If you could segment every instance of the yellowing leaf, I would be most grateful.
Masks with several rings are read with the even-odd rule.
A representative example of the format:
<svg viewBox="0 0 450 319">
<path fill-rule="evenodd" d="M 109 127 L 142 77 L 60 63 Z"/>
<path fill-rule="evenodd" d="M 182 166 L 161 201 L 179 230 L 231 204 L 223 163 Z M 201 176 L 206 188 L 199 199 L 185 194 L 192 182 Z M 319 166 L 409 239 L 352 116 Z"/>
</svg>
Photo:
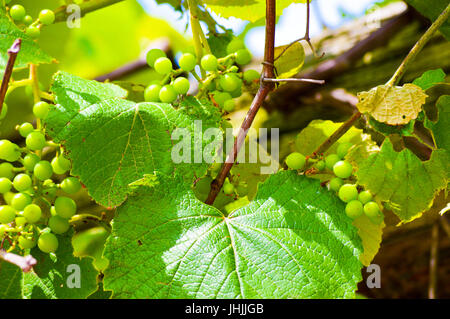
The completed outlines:
<svg viewBox="0 0 450 319">
<path fill-rule="evenodd" d="M 358 234 L 362 241 L 364 251 L 360 256 L 360 260 L 364 266 L 369 266 L 375 256 L 380 248 L 380 244 L 382 240 L 382 231 L 385 225 L 383 222 L 378 225 L 374 223 L 364 214 L 353 221 L 353 225 L 358 228 Z"/>
<path fill-rule="evenodd" d="M 396 86 L 380 85 L 368 91 L 358 93 L 358 97 L 359 101 L 357 107 L 361 113 L 368 113 L 378 121 L 392 125 L 401 125 L 406 124 L 411 120 L 416 119 L 424 104 L 427 96 L 419 86 L 408 83 L 402 87 Z"/>
<path fill-rule="evenodd" d="M 296 42 L 287 49 L 288 45 L 277 47 L 275 49 L 275 57 L 281 56 L 274 62 L 277 73 L 277 78 L 289 78 L 297 74 L 303 65 L 304 64 L 305 54 L 304 48 L 300 42 Z"/>
</svg>

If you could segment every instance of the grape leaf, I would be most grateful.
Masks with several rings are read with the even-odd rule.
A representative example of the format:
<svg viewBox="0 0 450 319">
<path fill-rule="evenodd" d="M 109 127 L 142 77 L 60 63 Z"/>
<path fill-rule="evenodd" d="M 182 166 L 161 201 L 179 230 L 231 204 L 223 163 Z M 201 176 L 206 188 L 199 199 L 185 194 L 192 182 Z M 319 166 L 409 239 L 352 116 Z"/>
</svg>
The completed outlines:
<svg viewBox="0 0 450 319">
<path fill-rule="evenodd" d="M 203 0 L 204 4 L 213 11 L 220 16 L 227 18 L 234 17 L 252 22 L 254 22 L 264 17 L 266 13 L 266 0 Z M 278 0 L 276 4 L 277 8 L 277 15 L 281 15 L 283 10 L 291 4 L 294 3 L 305 3 L 307 0 Z"/>
<path fill-rule="evenodd" d="M 7 53 L 8 50 L 12 45 L 16 39 L 22 39 L 21 49 L 16 59 L 14 67 L 16 69 L 25 68 L 31 63 L 35 64 L 48 63 L 52 63 L 54 59 L 41 50 L 39 46 L 28 36 L 17 27 L 7 16 L 4 6 L 0 6 L 0 77 L 2 77 L 9 57 Z"/>
<path fill-rule="evenodd" d="M 404 136 L 412 136 L 414 131 L 414 128 L 415 120 L 410 120 L 407 124 L 403 125 L 390 125 L 383 123 L 379 122 L 371 117 L 369 117 L 369 124 L 377 131 L 387 136 L 390 135 L 394 134 L 398 134 Z"/>
<path fill-rule="evenodd" d="M 369 266 L 377 253 L 380 247 L 383 232 L 382 231 L 385 226 L 384 222 L 382 222 L 378 225 L 374 223 L 364 214 L 353 221 L 353 225 L 358 228 L 358 234 L 362 241 L 364 252 L 360 257 L 361 262 L 365 266 Z"/>
<path fill-rule="evenodd" d="M 72 174 L 80 177 L 94 199 L 101 204 L 110 207 L 118 205 L 124 201 L 128 190 L 128 184 L 156 171 L 161 171 L 170 174 L 176 169 L 184 174 L 187 182 L 192 182 L 194 176 L 203 176 L 209 165 L 203 161 L 195 164 L 185 163 L 175 164 L 171 156 L 172 142 L 171 135 L 176 128 L 185 128 L 189 134 L 200 128 L 200 133 L 211 127 L 219 127 L 220 115 L 217 109 L 211 106 L 206 107 L 194 98 L 187 98 L 182 102 L 177 110 L 169 104 L 159 103 L 136 103 L 119 98 L 125 95 L 126 91 L 119 87 L 82 79 L 60 72 L 55 78 L 52 89 L 56 96 L 57 103 L 46 120 L 49 135 L 65 145 L 73 164 Z M 191 134 L 192 145 L 190 159 L 195 160 L 194 155 L 197 151 L 196 133 Z M 202 148 L 207 141 L 200 141 Z M 196 120 L 203 120 L 198 126 Z"/>
<path fill-rule="evenodd" d="M 438 119 L 434 122 L 430 120 L 426 119 L 424 123 L 427 128 L 431 130 L 433 138 L 435 145 L 439 148 L 445 149 L 450 155 L 450 131 L 449 133 L 450 125 L 450 95 L 442 95 L 438 100 L 436 104 L 436 108 L 438 109 Z"/>
<path fill-rule="evenodd" d="M 299 72 L 304 63 L 305 56 L 305 52 L 301 42 L 297 42 L 292 45 L 288 47 L 288 45 L 276 47 L 274 53 L 275 57 L 280 57 L 275 60 L 274 64 L 277 74 L 277 78 L 289 78 L 293 76 Z"/>
<path fill-rule="evenodd" d="M 408 83 L 401 87 L 397 86 L 393 87 L 388 85 L 380 85 L 366 92 L 362 92 L 358 93 L 358 100 L 357 107 L 361 113 L 368 113 L 378 121 L 392 125 L 406 124 L 411 120 L 416 119 L 424 104 L 427 96 L 419 86 L 409 83 Z"/>
<path fill-rule="evenodd" d="M 155 188 L 141 187 L 117 210 L 112 233 L 106 244 L 105 255 L 110 261 L 110 266 L 105 272 L 104 284 L 106 289 L 113 291 L 113 298 L 353 298 L 357 283 L 361 280 L 361 264 L 359 257 L 362 251 L 361 242 L 351 220 L 344 213 L 344 204 L 332 193 L 320 186 L 320 182 L 302 176 L 293 171 L 284 171 L 273 175 L 262 184 L 254 201 L 226 216 L 216 209 L 197 200 L 192 192 L 184 187 L 177 175 L 171 180 L 166 177 L 160 179 L 161 184 Z"/>
<path fill-rule="evenodd" d="M 445 73 L 442 69 L 438 69 L 434 70 L 429 70 L 423 73 L 419 78 L 415 79 L 412 83 L 418 86 L 423 90 L 427 90 L 436 84 L 445 81 L 446 74 Z"/>
<path fill-rule="evenodd" d="M 0 299 L 23 299 L 23 294 L 21 288 L 22 270 L 18 267 L 7 262 L 0 258 Z"/>
<path fill-rule="evenodd" d="M 410 150 L 405 149 L 400 152 L 395 151 L 389 139 L 385 139 L 380 151 L 372 154 L 367 158 L 357 157 L 350 159 L 353 165 L 356 166 L 356 175 L 359 184 L 363 186 L 373 194 L 379 200 L 388 202 L 393 209 L 393 212 L 400 218 L 402 222 L 408 222 L 418 217 L 432 205 L 435 196 L 439 191 L 447 186 L 449 166 L 447 151 L 443 150 L 434 150 L 429 161 L 421 162 Z"/>
<path fill-rule="evenodd" d="M 47 254 L 40 251 L 37 247 L 31 250 L 31 254 L 38 262 L 31 272 L 23 274 L 22 286 L 23 292 L 24 299 L 76 299 L 85 298 L 97 290 L 97 283 L 96 278 L 98 273 L 92 265 L 91 259 L 85 258 L 77 258 L 73 256 L 73 250 L 71 242 L 72 232 L 58 236 L 59 242 L 59 247 L 55 254 Z M 79 273 L 81 277 L 80 281 L 81 285 L 80 288 L 75 287 L 71 288 L 67 283 L 72 281 L 70 276 L 74 273 L 68 266 L 73 265 L 79 269 Z"/>
</svg>

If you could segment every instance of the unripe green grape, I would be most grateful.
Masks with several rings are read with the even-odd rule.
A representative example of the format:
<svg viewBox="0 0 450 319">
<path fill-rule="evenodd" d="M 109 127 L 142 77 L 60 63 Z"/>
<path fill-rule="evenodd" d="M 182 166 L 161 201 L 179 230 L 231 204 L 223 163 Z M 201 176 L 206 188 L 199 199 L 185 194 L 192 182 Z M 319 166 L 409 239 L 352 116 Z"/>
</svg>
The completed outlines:
<svg viewBox="0 0 450 319">
<path fill-rule="evenodd" d="M 375 218 L 376 217 L 380 214 L 380 210 L 378 205 L 377 203 L 373 201 L 368 201 L 364 206 L 364 213 L 369 217 Z"/>
<path fill-rule="evenodd" d="M 0 115 L 0 120 L 3 120 L 6 116 L 8 111 L 8 107 L 6 103 L 3 103 L 3 105 Z"/>
<path fill-rule="evenodd" d="M 56 234 L 62 234 L 68 231 L 70 227 L 70 224 L 68 220 L 57 215 L 49 218 L 48 225 L 52 232 Z"/>
<path fill-rule="evenodd" d="M 353 200 L 349 202 L 348 202 L 345 208 L 345 211 L 348 217 L 354 219 L 362 215 L 363 213 L 363 207 L 362 203 L 358 200 Z"/>
<path fill-rule="evenodd" d="M 345 202 L 349 202 L 358 198 L 358 193 L 356 185 L 350 184 L 345 184 L 339 189 L 338 194 L 339 198 L 343 201 Z"/>
<path fill-rule="evenodd" d="M 43 149 L 46 144 L 46 140 L 44 135 L 40 132 L 38 131 L 34 131 L 30 133 L 29 133 L 26 138 L 26 145 L 29 149 L 34 151 L 41 150 Z"/>
<path fill-rule="evenodd" d="M 30 15 L 26 15 L 23 20 L 23 23 L 27 26 L 31 25 L 33 23 L 33 19 Z"/>
<path fill-rule="evenodd" d="M 32 186 L 32 180 L 30 176 L 26 174 L 20 174 L 16 175 L 13 181 L 13 185 L 16 190 L 20 192 L 24 191 L 28 189 Z"/>
<path fill-rule="evenodd" d="M 353 145 L 353 144 L 348 142 L 344 142 L 340 144 L 339 145 L 337 148 L 337 154 L 342 160 L 348 152 L 348 151 Z"/>
<path fill-rule="evenodd" d="M 195 70 L 194 69 L 196 65 L 196 58 L 193 54 L 189 53 L 185 53 L 180 57 L 179 62 L 180 68 L 185 71 L 189 72 L 193 70 Z"/>
<path fill-rule="evenodd" d="M 9 11 L 11 18 L 17 21 L 22 21 L 24 18 L 26 14 L 26 12 L 25 8 L 21 5 L 17 5 L 19 4 L 12 6 Z"/>
<path fill-rule="evenodd" d="M 33 171 L 34 175 L 38 180 L 43 181 L 47 179 L 50 179 L 53 174 L 53 170 L 51 164 L 47 161 L 39 161 L 35 166 Z"/>
<path fill-rule="evenodd" d="M 341 179 L 337 177 L 336 177 L 330 180 L 330 189 L 334 191 L 338 192 L 341 187 L 344 183 L 345 182 Z"/>
<path fill-rule="evenodd" d="M 55 20 L 55 15 L 53 11 L 52 10 L 44 9 L 39 14 L 39 19 L 44 25 L 48 25 L 52 24 Z"/>
<path fill-rule="evenodd" d="M 361 191 L 358 196 L 358 200 L 359 200 L 364 204 L 365 204 L 372 200 L 372 195 L 369 191 L 365 190 L 363 191 Z"/>
<path fill-rule="evenodd" d="M 215 56 L 211 54 L 206 54 L 208 55 L 203 56 L 201 60 L 201 66 L 204 70 L 209 71 L 216 71 L 218 66 L 218 62 L 216 57 Z"/>
<path fill-rule="evenodd" d="M 154 64 L 154 68 L 158 74 L 165 75 L 171 72 L 173 68 L 171 60 L 165 57 L 161 57 L 156 60 Z"/>
<path fill-rule="evenodd" d="M 324 161 L 322 160 L 320 160 L 314 165 L 317 170 L 321 171 L 325 169 L 325 165 L 326 166 Z"/>
<path fill-rule="evenodd" d="M 45 119 L 47 116 L 49 112 L 50 107 L 49 104 L 43 101 L 39 101 L 41 102 L 37 102 L 33 107 L 33 113 L 37 118 L 41 119 Z"/>
<path fill-rule="evenodd" d="M 12 184 L 11 180 L 7 178 L 3 177 L 1 177 L 0 180 L 0 193 L 3 194 L 9 192 L 11 190 Z"/>
<path fill-rule="evenodd" d="M 156 60 L 162 57 L 166 57 L 166 55 L 164 51 L 160 49 L 151 49 L 147 54 L 146 58 L 147 62 L 150 67 L 154 67 L 154 64 Z"/>
<path fill-rule="evenodd" d="M 246 49 L 241 49 L 236 52 L 236 63 L 240 65 L 245 65 L 250 63 L 252 58 L 250 52 Z"/>
<path fill-rule="evenodd" d="M 34 131 L 34 128 L 32 124 L 27 122 L 26 122 L 22 124 L 21 124 L 19 128 L 19 133 L 22 137 L 26 138 L 28 134 Z"/>
<path fill-rule="evenodd" d="M 162 102 L 167 103 L 171 103 L 176 100 L 177 96 L 177 94 L 172 85 L 166 85 L 162 87 L 159 93 L 159 97 Z"/>
<path fill-rule="evenodd" d="M 241 49 L 245 49 L 245 45 L 242 39 L 238 38 L 235 38 L 229 42 L 226 48 L 227 55 L 228 54 L 232 54 L 236 52 Z"/>
<path fill-rule="evenodd" d="M 41 234 L 38 240 L 38 246 L 41 251 L 45 253 L 51 253 L 55 252 L 58 248 L 59 243 L 57 238 L 54 234 L 50 233 L 44 233 L 42 234 Z"/>
<path fill-rule="evenodd" d="M 64 218 L 68 219 L 75 215 L 77 207 L 75 202 L 70 198 L 63 196 L 59 196 L 55 201 L 54 205 L 56 213 L 61 217 Z"/>
<path fill-rule="evenodd" d="M 0 159 L 2 159 L 11 162 L 17 161 L 20 157 L 21 154 L 18 146 L 15 144 L 9 141 L 4 139 L 5 140 L 0 140 Z"/>
<path fill-rule="evenodd" d="M 329 154 L 325 159 L 325 163 L 327 168 L 331 170 L 333 169 L 333 166 L 341 159 L 336 155 L 338 154 Z"/>
<path fill-rule="evenodd" d="M 179 77 L 174 80 L 173 85 L 174 90 L 179 94 L 185 95 L 189 90 L 190 86 L 189 80 L 184 77 Z"/>
<path fill-rule="evenodd" d="M 296 169 L 300 169 L 304 167 L 306 160 L 305 156 L 304 155 L 297 152 L 292 152 L 294 153 L 289 154 L 286 159 L 285 161 L 288 167 L 288 168 L 298 170 Z"/>
<path fill-rule="evenodd" d="M 65 192 L 69 194 L 74 194 L 78 192 L 81 188 L 81 184 L 77 178 L 73 177 L 68 177 L 64 179 L 61 184 L 61 189 Z"/>
<path fill-rule="evenodd" d="M 42 215 L 42 211 L 40 207 L 38 205 L 34 204 L 29 204 L 24 208 L 23 215 L 30 224 L 34 224 L 38 222 L 40 219 Z"/>
<path fill-rule="evenodd" d="M 352 175 L 353 169 L 352 165 L 346 161 L 338 161 L 333 167 L 333 171 L 336 176 L 341 178 L 344 179 L 348 178 Z"/>
<path fill-rule="evenodd" d="M 235 107 L 235 103 L 234 100 L 231 99 L 226 101 L 225 102 L 223 107 L 224 111 L 229 112 L 230 112 L 234 111 Z"/>
<path fill-rule="evenodd" d="M 40 35 L 40 29 L 38 27 L 34 26 L 30 25 L 32 26 L 27 27 L 26 31 L 25 32 L 27 35 L 33 39 L 37 39 Z"/>
<path fill-rule="evenodd" d="M 0 166 L 0 177 L 4 177 L 9 179 L 12 180 L 14 176 L 13 167 L 13 165 L 9 163 L 1 163 Z"/>
<path fill-rule="evenodd" d="M 232 99 L 232 98 L 230 94 L 226 92 L 215 91 L 211 93 L 214 100 L 219 106 L 223 108 L 226 101 Z"/>
<path fill-rule="evenodd" d="M 2 205 L 4 206 L 0 206 L 0 224 L 8 224 L 14 221 L 16 214 L 14 208 L 8 205 Z"/>
<path fill-rule="evenodd" d="M 31 196 L 25 193 L 18 193 L 14 195 L 11 201 L 11 206 L 18 211 L 22 211 L 27 205 L 31 204 L 32 201 Z"/>
<path fill-rule="evenodd" d="M 11 205 L 13 197 L 15 196 L 15 193 L 11 192 L 6 192 L 8 193 L 3 194 L 4 201 L 5 201 L 7 205 Z"/>
<path fill-rule="evenodd" d="M 27 223 L 27 221 L 25 217 L 19 216 L 15 218 L 15 223 L 16 227 L 21 227 L 26 225 Z"/>
<path fill-rule="evenodd" d="M 231 92 L 235 90 L 239 87 L 239 81 L 238 77 L 234 74 L 226 74 L 220 78 L 219 83 L 221 87 L 224 91 Z"/>
<path fill-rule="evenodd" d="M 159 95 L 162 86 L 157 84 L 151 84 L 145 89 L 144 94 L 144 98 L 146 102 L 160 102 Z"/>
<path fill-rule="evenodd" d="M 243 78 L 245 82 L 250 83 L 260 79 L 260 74 L 258 71 L 251 69 L 248 70 L 246 70 L 243 74 Z"/>
<path fill-rule="evenodd" d="M 18 240 L 19 246 L 23 249 L 30 249 L 34 248 L 37 244 L 37 241 L 32 239 L 33 238 L 28 238 L 24 236 L 20 236 Z"/>
<path fill-rule="evenodd" d="M 23 162 L 24 167 L 29 171 L 33 171 L 36 164 L 40 161 L 40 157 L 37 155 L 33 153 L 32 153 L 25 155 Z"/>
<path fill-rule="evenodd" d="M 228 195 L 233 194 L 235 189 L 234 188 L 233 184 L 229 183 L 228 183 L 223 186 L 223 190 L 224 194 Z"/>
<path fill-rule="evenodd" d="M 71 163 L 69 159 L 65 158 L 63 154 L 61 154 L 55 158 L 57 158 L 57 165 L 62 169 L 65 171 L 66 171 L 70 170 L 71 166 Z"/>
<path fill-rule="evenodd" d="M 54 173 L 60 175 L 66 173 L 66 170 L 63 169 L 59 166 L 57 157 L 56 157 L 52 159 L 51 164 L 52 168 Z"/>
</svg>

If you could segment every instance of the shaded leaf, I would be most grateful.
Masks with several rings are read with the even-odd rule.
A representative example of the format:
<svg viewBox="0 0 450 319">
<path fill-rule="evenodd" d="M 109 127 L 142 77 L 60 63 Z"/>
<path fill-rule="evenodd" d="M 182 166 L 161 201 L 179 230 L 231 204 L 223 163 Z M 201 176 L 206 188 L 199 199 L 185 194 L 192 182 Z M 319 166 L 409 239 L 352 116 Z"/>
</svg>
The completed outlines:
<svg viewBox="0 0 450 319">
<path fill-rule="evenodd" d="M 438 111 L 438 119 L 434 122 L 427 119 L 424 123 L 425 127 L 431 130 L 434 142 L 436 147 L 444 149 L 450 154 L 450 95 L 443 95 L 437 100 L 436 107 Z"/>
<path fill-rule="evenodd" d="M 430 88 L 436 84 L 445 81 L 446 74 L 445 73 L 442 69 L 437 69 L 435 70 L 430 70 L 423 73 L 419 78 L 415 79 L 412 83 L 422 88 L 422 90 L 426 90 Z"/>
<path fill-rule="evenodd" d="M 377 253 L 380 247 L 383 232 L 382 231 L 385 226 L 384 222 L 382 222 L 378 225 L 374 223 L 364 214 L 357 218 L 353 221 L 353 225 L 358 228 L 358 234 L 362 241 L 364 252 L 360 257 L 361 262 L 365 266 L 369 266 Z"/>
<path fill-rule="evenodd" d="M 297 42 L 286 49 L 287 45 L 278 47 L 275 48 L 275 57 L 281 56 L 274 63 L 277 74 L 277 78 L 289 78 L 297 74 L 300 70 L 304 63 L 305 56 L 305 52 L 301 42 Z"/>
</svg>

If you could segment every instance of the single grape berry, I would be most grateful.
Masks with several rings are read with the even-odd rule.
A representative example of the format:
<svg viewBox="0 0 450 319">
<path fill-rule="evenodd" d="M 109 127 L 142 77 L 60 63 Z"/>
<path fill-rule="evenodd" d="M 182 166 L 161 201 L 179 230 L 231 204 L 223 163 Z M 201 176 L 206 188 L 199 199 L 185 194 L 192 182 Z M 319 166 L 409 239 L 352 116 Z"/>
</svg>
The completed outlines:
<svg viewBox="0 0 450 319">
<path fill-rule="evenodd" d="M 225 92 L 215 91 L 211 93 L 214 100 L 219 106 L 223 108 L 226 101 L 232 99 L 232 97 L 229 93 Z"/>
<path fill-rule="evenodd" d="M 177 94 L 172 85 L 166 85 L 162 87 L 159 93 L 159 98 L 162 102 L 167 103 L 171 103 L 176 100 L 177 96 Z"/>
<path fill-rule="evenodd" d="M 62 234 L 68 231 L 70 227 L 70 224 L 68 220 L 57 215 L 49 218 L 48 225 L 52 232 L 56 234 Z"/>
<path fill-rule="evenodd" d="M 65 158 L 63 154 L 59 154 L 61 155 L 57 156 L 57 163 L 59 167 L 66 171 L 70 170 L 71 166 L 71 163 L 69 159 Z"/>
<path fill-rule="evenodd" d="M 232 54 L 236 52 L 241 49 L 245 49 L 245 45 L 242 39 L 238 38 L 235 38 L 229 42 L 226 48 L 227 55 L 228 54 Z"/>
<path fill-rule="evenodd" d="M 287 156 L 287 157 L 285 161 L 288 167 L 288 168 L 298 170 L 296 169 L 300 169 L 304 167 L 306 160 L 305 156 L 297 152 L 294 152 Z"/>
<path fill-rule="evenodd" d="M 33 113 L 36 117 L 40 119 L 44 119 L 47 117 L 49 110 L 50 107 L 49 104 L 43 101 L 39 101 L 41 102 L 37 102 L 33 107 Z"/>
<path fill-rule="evenodd" d="M 180 66 L 181 69 L 188 72 L 193 71 L 196 65 L 196 58 L 193 54 L 189 53 L 184 53 L 180 58 L 178 62 Z"/>
<path fill-rule="evenodd" d="M 252 58 L 250 52 L 246 49 L 241 49 L 236 52 L 236 63 L 240 65 L 245 65 L 250 63 Z"/>
<path fill-rule="evenodd" d="M 223 190 L 224 194 L 229 195 L 234 193 L 234 188 L 233 184 L 229 183 L 228 183 L 223 186 Z"/>
<path fill-rule="evenodd" d="M 362 203 L 358 200 L 353 200 L 349 202 L 348 202 L 345 208 L 345 211 L 348 217 L 354 219 L 362 215 L 363 213 L 363 207 Z"/>
<path fill-rule="evenodd" d="M 74 194 L 78 192 L 81 188 L 82 187 L 81 184 L 77 178 L 73 177 L 68 177 L 64 179 L 61 184 L 61 188 L 65 193 L 70 194 Z"/>
<path fill-rule="evenodd" d="M 333 167 L 333 171 L 336 176 L 341 178 L 344 179 L 348 178 L 351 176 L 353 169 L 352 165 L 346 161 L 338 161 Z"/>
<path fill-rule="evenodd" d="M 314 166 L 317 170 L 321 171 L 325 169 L 326 165 L 324 161 L 323 160 L 319 160 Z"/>
<path fill-rule="evenodd" d="M 330 189 L 334 191 L 338 192 L 341 187 L 344 183 L 343 180 L 337 177 L 336 177 L 330 180 Z"/>
<path fill-rule="evenodd" d="M 365 204 L 372 200 L 372 195 L 369 191 L 365 190 L 366 191 L 361 191 L 358 196 L 358 200 L 359 200 L 364 204 Z"/>
<path fill-rule="evenodd" d="M 246 70 L 243 74 L 243 78 L 245 82 L 250 83 L 260 79 L 260 73 L 255 70 L 251 69 L 248 70 Z"/>
<path fill-rule="evenodd" d="M 227 112 L 231 112 L 234 111 L 235 107 L 235 103 L 234 100 L 230 99 L 230 100 L 225 101 L 223 108 L 223 110 Z"/>
<path fill-rule="evenodd" d="M 219 84 L 224 91 L 231 92 L 237 89 L 239 85 L 240 84 L 239 79 L 235 74 L 230 74 L 228 73 L 221 77 L 219 81 Z"/>
<path fill-rule="evenodd" d="M 379 215 L 380 211 L 379 207 L 377 203 L 373 201 L 368 201 L 364 206 L 364 213 L 369 217 L 375 218 L 376 217 Z"/>
<path fill-rule="evenodd" d="M 146 102 L 160 102 L 159 95 L 160 91 L 162 87 L 160 85 L 156 84 L 151 84 L 145 89 L 144 94 L 144 98 Z"/>
<path fill-rule="evenodd" d="M 55 15 L 53 11 L 52 10 L 44 9 L 39 14 L 39 19 L 44 25 L 48 25 L 52 24 L 55 20 Z"/>
<path fill-rule="evenodd" d="M 54 173 L 60 175 L 66 173 L 66 170 L 65 170 L 59 166 L 58 159 L 57 157 L 56 157 L 52 159 L 51 164 L 52 168 Z"/>
<path fill-rule="evenodd" d="M 10 13 L 11 18 L 17 21 L 22 21 L 26 15 L 26 11 L 24 7 L 21 5 L 17 5 L 19 4 L 12 6 L 9 13 Z"/>
<path fill-rule="evenodd" d="M 4 139 L 5 140 L 0 140 L 0 159 L 2 159 L 11 162 L 17 161 L 20 157 L 21 154 L 18 145 L 15 144 L 9 141 Z"/>
<path fill-rule="evenodd" d="M 189 80 L 184 77 L 179 77 L 174 80 L 173 85 L 174 90 L 179 94 L 185 95 L 189 90 L 190 86 Z"/>
<path fill-rule="evenodd" d="M 15 218 L 15 223 L 17 227 L 19 227 L 23 226 L 27 224 L 27 221 L 25 217 L 19 216 Z"/>
<path fill-rule="evenodd" d="M 26 15 L 23 20 L 23 23 L 27 26 L 31 25 L 33 23 L 33 19 L 30 15 Z"/>
<path fill-rule="evenodd" d="M 13 197 L 15 196 L 15 193 L 11 192 L 6 192 L 8 193 L 3 194 L 4 201 L 5 201 L 7 205 L 11 205 Z"/>
<path fill-rule="evenodd" d="M 0 166 L 0 177 L 4 177 L 9 179 L 12 180 L 14 176 L 13 168 L 14 168 L 12 164 L 8 163 L 1 163 Z M 1 145 L 1 141 L 0 143 Z M 0 152 L 1 154 L 1 150 Z"/>
<path fill-rule="evenodd" d="M 2 205 L 4 206 L 0 206 L 0 224 L 7 224 L 13 222 L 15 218 L 16 214 L 14 208 L 8 205 Z"/>
<path fill-rule="evenodd" d="M 40 157 L 37 155 L 33 153 L 32 153 L 25 155 L 23 162 L 24 167 L 29 171 L 33 171 L 36 164 L 40 161 Z"/>
<path fill-rule="evenodd" d="M 33 238 L 28 238 L 24 236 L 20 236 L 18 240 L 19 246 L 23 249 L 30 249 L 34 248 L 37 244 L 37 241 L 32 239 Z"/>
<path fill-rule="evenodd" d="M 41 209 L 38 205 L 34 204 L 29 204 L 31 205 L 27 205 L 24 209 L 23 215 L 30 224 L 34 224 L 38 222 L 40 219 L 42 215 L 42 213 Z"/>
<path fill-rule="evenodd" d="M 22 211 L 27 205 L 31 204 L 32 201 L 31 196 L 25 193 L 16 193 L 12 198 L 11 202 L 11 206 L 18 211 Z"/>
<path fill-rule="evenodd" d="M 30 25 L 32 26 L 27 27 L 26 31 L 25 32 L 27 35 L 33 39 L 37 39 L 40 35 L 40 29 L 38 27 L 34 26 Z"/>
<path fill-rule="evenodd" d="M 16 175 L 13 181 L 13 185 L 15 189 L 19 192 L 25 191 L 25 190 L 29 189 L 32 185 L 32 180 L 30 176 L 26 174 L 19 174 L 17 175 Z"/>
<path fill-rule="evenodd" d="M 350 184 L 345 184 L 339 189 L 338 194 L 339 198 L 343 201 L 345 202 L 349 202 L 358 198 L 358 193 L 356 185 Z"/>
<path fill-rule="evenodd" d="M 3 120 L 6 116 L 8 111 L 8 107 L 6 103 L 3 103 L 3 105 L 0 115 L 0 120 Z"/>
<path fill-rule="evenodd" d="M 22 124 L 21 124 L 19 128 L 19 133 L 22 137 L 26 138 L 28 134 L 34 131 L 34 128 L 32 124 L 27 122 L 26 122 Z"/>
<path fill-rule="evenodd" d="M 340 144 L 339 145 L 337 148 L 337 154 L 342 160 L 348 152 L 348 150 L 354 145 L 348 142 L 345 142 Z"/>
<path fill-rule="evenodd" d="M 51 165 L 48 161 L 39 161 L 35 166 L 33 172 L 34 172 L 34 176 L 39 180 L 43 181 L 47 179 L 50 179 L 53 173 L 53 169 Z"/>
<path fill-rule="evenodd" d="M 165 75 L 171 72 L 173 67 L 172 64 L 171 60 L 165 57 L 161 57 L 156 60 L 154 64 L 154 68 L 158 74 Z"/>
<path fill-rule="evenodd" d="M 46 140 L 44 135 L 40 132 L 38 131 L 34 131 L 30 133 L 29 133 L 26 138 L 26 145 L 29 149 L 34 151 L 41 150 L 43 149 L 46 144 Z"/>
<path fill-rule="evenodd" d="M 201 60 L 201 66 L 204 70 L 209 71 L 216 71 L 218 66 L 218 62 L 216 57 L 215 56 L 211 54 L 206 54 L 208 55 L 203 56 Z"/>
<path fill-rule="evenodd" d="M 51 253 L 55 252 L 58 248 L 59 243 L 57 237 L 53 234 L 48 232 L 40 235 L 40 236 L 37 243 L 40 250 L 45 253 Z"/>
<path fill-rule="evenodd" d="M 12 183 L 10 179 L 3 177 L 1 177 L 0 180 L 0 193 L 3 194 L 4 194 L 10 191 L 12 187 Z"/>
<path fill-rule="evenodd" d="M 70 218 L 76 213 L 76 203 L 71 198 L 63 196 L 59 196 L 55 201 L 54 205 L 57 216 L 58 215 L 63 218 L 69 219 Z"/>
<path fill-rule="evenodd" d="M 154 64 L 156 60 L 162 57 L 166 57 L 166 56 L 165 52 L 160 49 L 151 49 L 147 54 L 146 58 L 147 62 L 150 67 L 154 67 Z"/>
<path fill-rule="evenodd" d="M 333 169 L 333 166 L 341 159 L 336 155 L 338 154 L 329 154 L 325 159 L 325 163 L 327 168 L 331 170 Z"/>
</svg>

